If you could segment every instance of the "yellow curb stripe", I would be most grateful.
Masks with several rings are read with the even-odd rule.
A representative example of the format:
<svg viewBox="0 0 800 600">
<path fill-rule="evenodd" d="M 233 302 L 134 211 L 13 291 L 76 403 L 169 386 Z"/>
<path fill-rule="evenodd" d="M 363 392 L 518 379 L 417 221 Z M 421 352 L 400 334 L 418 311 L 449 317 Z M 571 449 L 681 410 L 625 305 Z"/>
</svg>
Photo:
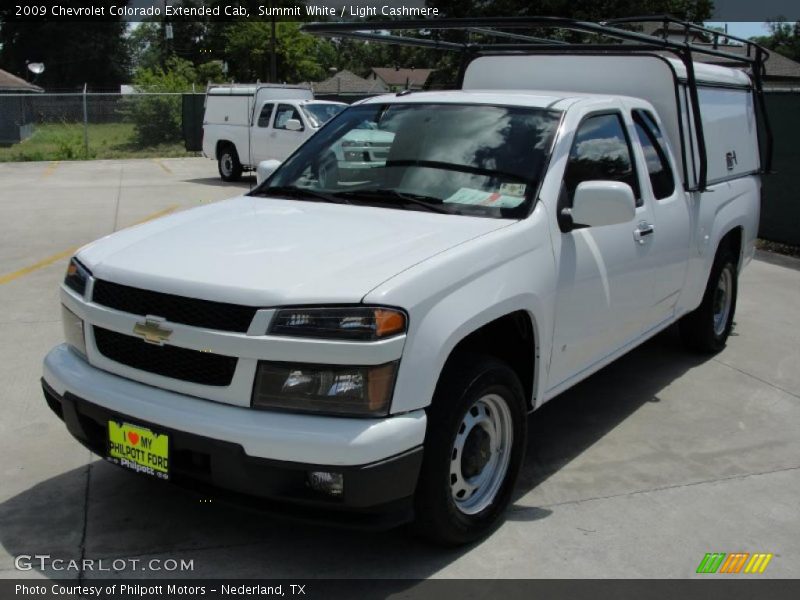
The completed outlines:
<svg viewBox="0 0 800 600">
<path fill-rule="evenodd" d="M 23 276 L 48 266 L 64 258 L 71 256 L 80 246 L 76 246 L 44 259 L 38 262 L 8 274 L 0 276 L 0 285 L 6 284 Z"/>
<path fill-rule="evenodd" d="M 151 214 L 146 217 L 127 226 L 127 227 L 131 227 L 148 222 L 171 213 L 180 207 L 177 203 L 155 213 Z"/>
<path fill-rule="evenodd" d="M 56 262 L 65 258 L 72 256 L 76 250 L 81 246 L 74 246 L 16 271 L 0 276 L 0 285 L 8 283 L 26 275 L 51 265 Z M 141 224 L 158 218 L 174 211 L 180 205 L 174 205 L 152 214 L 139 221 L 135 222 L 130 226 Z"/>
<path fill-rule="evenodd" d="M 42 174 L 41 178 L 46 178 L 52 175 L 53 173 L 59 165 L 61 161 L 54 161 L 49 163 Z"/>
<path fill-rule="evenodd" d="M 160 166 L 166 173 L 171 175 L 174 173 L 173 172 L 169 167 L 159 160 L 155 159 L 153 159 L 153 163 L 154 162 Z"/>
</svg>

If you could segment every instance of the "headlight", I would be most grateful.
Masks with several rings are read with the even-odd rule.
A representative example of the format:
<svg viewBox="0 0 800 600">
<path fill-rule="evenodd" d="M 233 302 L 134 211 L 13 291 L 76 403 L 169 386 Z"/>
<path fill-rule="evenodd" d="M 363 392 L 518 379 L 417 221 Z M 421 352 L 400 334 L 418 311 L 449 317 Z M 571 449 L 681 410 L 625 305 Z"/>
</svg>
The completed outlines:
<svg viewBox="0 0 800 600">
<path fill-rule="evenodd" d="M 388 414 L 397 368 L 397 362 L 374 366 L 361 366 L 278 363 L 261 361 L 258 367 L 252 403 L 254 408 L 320 413 L 344 416 L 384 416 Z"/>
<path fill-rule="evenodd" d="M 65 285 L 81 295 L 84 295 L 90 274 L 90 272 L 73 257 L 68 266 L 64 281 Z"/>
<path fill-rule="evenodd" d="M 86 356 L 86 348 L 84 332 L 84 325 L 82 319 L 75 314 L 62 304 L 62 322 L 65 340 L 67 344 L 85 358 Z"/>
<path fill-rule="evenodd" d="M 371 341 L 385 338 L 405 332 L 407 327 L 407 321 L 405 313 L 399 310 L 381 307 L 372 307 L 355 306 L 351 307 L 307 308 L 298 307 L 279 310 L 273 319 L 269 332 L 270 334 L 335 339 L 364 340 Z"/>
</svg>

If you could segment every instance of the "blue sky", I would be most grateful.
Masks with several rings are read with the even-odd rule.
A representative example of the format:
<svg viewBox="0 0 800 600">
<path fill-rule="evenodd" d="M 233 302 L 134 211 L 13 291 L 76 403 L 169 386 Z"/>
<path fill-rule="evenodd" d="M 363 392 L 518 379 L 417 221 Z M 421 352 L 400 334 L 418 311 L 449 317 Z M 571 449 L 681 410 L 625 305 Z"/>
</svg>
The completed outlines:
<svg viewBox="0 0 800 600">
<path fill-rule="evenodd" d="M 766 23 L 760 22 L 728 22 L 728 32 L 732 35 L 746 39 L 755 36 L 766 35 L 770 33 Z M 705 22 L 706 26 L 722 27 L 726 24 L 723 22 Z"/>
</svg>

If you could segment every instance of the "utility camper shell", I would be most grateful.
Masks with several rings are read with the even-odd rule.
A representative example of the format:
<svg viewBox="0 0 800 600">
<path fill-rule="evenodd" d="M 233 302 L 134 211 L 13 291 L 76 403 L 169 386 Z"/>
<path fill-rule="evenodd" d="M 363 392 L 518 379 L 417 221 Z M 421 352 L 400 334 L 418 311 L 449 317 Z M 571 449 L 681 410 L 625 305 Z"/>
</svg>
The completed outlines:
<svg viewBox="0 0 800 600">
<path fill-rule="evenodd" d="M 681 176 L 686 187 L 697 187 L 699 158 L 690 106 L 684 65 L 678 60 L 655 55 L 544 55 L 540 56 L 481 56 L 471 62 L 465 71 L 462 89 L 470 91 L 485 90 L 548 90 L 636 97 L 649 101 L 659 114 L 674 154 L 680 162 Z M 759 171 L 760 165 L 752 83 L 747 75 L 738 70 L 705 64 L 694 64 L 708 162 L 708 185 Z"/>
<path fill-rule="evenodd" d="M 639 97 L 650 102 L 660 114 L 671 147 L 679 162 L 685 190 L 702 192 L 715 183 L 750 174 L 769 172 L 771 167 L 772 135 L 763 99 L 762 79 L 769 53 L 756 43 L 666 16 L 646 16 L 611 20 L 599 23 L 552 17 L 475 18 L 370 22 L 368 31 L 363 23 L 314 23 L 303 26 L 305 30 L 321 36 L 340 37 L 458 52 L 462 57 L 457 87 L 469 92 L 483 89 L 554 91 Z M 695 62 L 701 56 L 724 58 L 729 64 L 749 68 L 749 74 L 741 70 Z M 744 56 L 723 51 L 720 47 L 720 38 L 744 45 Z M 640 32 L 644 23 L 660 23 L 663 37 Z M 710 43 L 700 45 L 689 40 L 704 35 Z M 674 39 L 676 29 L 684 33 L 683 41 Z M 571 34 L 571 42 L 564 41 L 564 32 Z"/>
<path fill-rule="evenodd" d="M 270 100 L 293 99 L 291 100 L 313 99 L 313 92 L 309 87 L 296 85 L 274 85 L 268 84 L 238 85 L 234 84 L 224 85 L 210 84 L 207 89 L 204 120 L 204 124 L 213 123 L 223 123 L 248 127 L 252 124 L 255 108 Z"/>
</svg>

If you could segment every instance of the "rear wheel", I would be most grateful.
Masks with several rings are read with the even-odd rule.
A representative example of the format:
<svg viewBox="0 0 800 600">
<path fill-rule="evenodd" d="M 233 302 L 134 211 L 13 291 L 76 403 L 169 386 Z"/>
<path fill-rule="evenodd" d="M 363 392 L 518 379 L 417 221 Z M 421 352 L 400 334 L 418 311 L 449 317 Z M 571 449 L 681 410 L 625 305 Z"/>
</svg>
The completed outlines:
<svg viewBox="0 0 800 600">
<path fill-rule="evenodd" d="M 437 389 L 434 401 L 428 410 L 428 432 L 426 436 L 423 464 L 415 500 L 417 530 L 426 537 L 438 543 L 456 545 L 472 542 L 484 536 L 498 524 L 510 500 L 523 458 L 526 443 L 527 417 L 522 387 L 515 373 L 503 363 L 490 357 L 468 357 L 448 366 Z"/>
<path fill-rule="evenodd" d="M 713 264 L 703 299 L 699 307 L 681 319 L 679 326 L 682 339 L 690 349 L 705 353 L 716 353 L 724 348 L 733 326 L 738 289 L 737 259 L 730 249 L 724 248 L 719 251 Z"/>
<path fill-rule="evenodd" d="M 229 144 L 225 146 L 219 151 L 218 158 L 218 170 L 221 178 L 225 181 L 231 182 L 239 180 L 243 172 L 243 168 L 239 160 L 238 154 L 234 146 Z"/>
</svg>

